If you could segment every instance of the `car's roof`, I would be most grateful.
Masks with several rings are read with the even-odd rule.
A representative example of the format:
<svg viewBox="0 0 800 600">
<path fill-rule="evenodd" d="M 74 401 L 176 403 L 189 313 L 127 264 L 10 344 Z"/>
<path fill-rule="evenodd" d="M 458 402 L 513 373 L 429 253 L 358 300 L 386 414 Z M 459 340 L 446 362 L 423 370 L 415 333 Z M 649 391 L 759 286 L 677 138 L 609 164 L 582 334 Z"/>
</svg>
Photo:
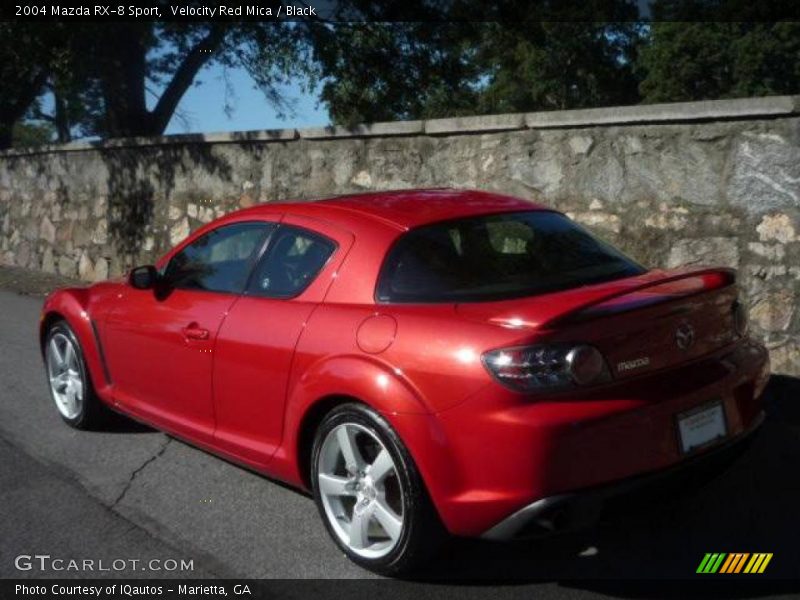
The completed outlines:
<svg viewBox="0 0 800 600">
<path fill-rule="evenodd" d="M 544 206 L 522 199 L 496 193 L 473 190 L 445 189 L 413 189 L 395 191 L 373 192 L 342 196 L 308 202 L 293 202 L 269 203 L 250 208 L 249 212 L 256 212 L 260 209 L 272 212 L 278 210 L 335 221 L 337 212 L 346 211 L 352 216 L 360 216 L 365 219 L 375 220 L 403 229 L 407 229 L 428 223 L 484 214 L 530 210 L 550 210 Z"/>
</svg>

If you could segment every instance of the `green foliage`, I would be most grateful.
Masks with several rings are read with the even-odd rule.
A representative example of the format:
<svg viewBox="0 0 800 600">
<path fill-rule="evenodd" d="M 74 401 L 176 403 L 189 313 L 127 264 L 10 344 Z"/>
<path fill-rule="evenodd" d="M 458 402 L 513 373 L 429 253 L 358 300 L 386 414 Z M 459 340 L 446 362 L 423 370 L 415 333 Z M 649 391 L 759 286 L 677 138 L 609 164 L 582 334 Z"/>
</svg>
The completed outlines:
<svg viewBox="0 0 800 600">
<path fill-rule="evenodd" d="M 644 102 L 665 102 L 779 94 L 791 94 L 800 92 L 800 24 L 788 22 L 772 23 L 659 22 L 652 25 L 649 42 L 642 50 L 638 66 L 644 76 L 640 89 Z"/>
<path fill-rule="evenodd" d="M 642 80 L 640 91 L 644 102 L 695 100 L 777 94 L 795 94 L 800 92 L 800 23 L 776 20 L 775 16 L 792 13 L 792 0 L 780 0 L 769 2 L 747 3 L 735 0 L 656 0 L 651 7 L 656 20 L 651 27 L 637 65 Z"/>
<path fill-rule="evenodd" d="M 476 66 L 469 61 L 470 53 L 458 25 L 430 22 L 369 22 L 365 23 L 340 23 L 335 26 L 322 25 L 312 28 L 314 55 L 323 79 L 319 99 L 328 107 L 333 123 L 349 125 L 359 122 L 451 116 L 471 112 L 475 104 L 476 95 L 471 85 L 477 76 Z"/>
<path fill-rule="evenodd" d="M 342 23 L 317 29 L 313 43 L 323 82 L 321 97 L 336 124 L 350 124 L 354 122 L 577 107 L 636 102 L 638 82 L 632 68 L 642 27 L 633 21 L 636 7 L 628 0 L 605 0 L 589 3 L 568 0 L 556 3 L 509 0 L 484 8 L 485 21 L 473 22 L 464 17 L 475 14 L 476 7 L 471 0 L 456 0 L 437 9 L 422 1 L 405 5 L 406 13 L 384 13 L 372 3 L 351 0 L 347 7 L 373 22 Z M 374 22 L 383 18 L 418 14 L 422 11 L 435 21 L 420 22 L 410 21 Z M 601 13 L 619 20 L 611 23 L 591 21 Z"/>
<path fill-rule="evenodd" d="M 512 112 L 538 110 L 577 108 L 596 106 L 634 103 L 638 100 L 636 79 L 632 68 L 640 27 L 634 23 L 534 22 L 526 21 L 510 28 L 498 23 L 485 24 L 481 29 L 478 60 L 489 81 L 479 94 L 479 112 Z"/>
<path fill-rule="evenodd" d="M 735 58 L 733 96 L 756 96 L 774 94 L 797 94 L 800 90 L 800 22 L 783 22 L 774 24 L 758 24 L 732 41 L 733 54 Z"/>
<path fill-rule="evenodd" d="M 473 0 L 454 0 L 434 6 L 422 0 L 405 4 L 400 13 L 360 0 L 350 0 L 346 7 L 372 22 L 338 23 L 319 32 L 314 44 L 323 82 L 321 98 L 336 124 L 349 124 L 354 122 L 577 107 L 636 102 L 638 82 L 632 68 L 642 27 L 634 21 L 637 12 L 631 0 L 597 0 L 589 3 L 576 0 L 547 1 L 507 0 L 479 7 Z M 407 19 L 423 13 L 431 20 L 422 23 Z M 477 22 L 471 19 L 479 10 L 485 20 Z M 391 23 L 379 22 L 383 17 L 397 19 Z M 601 15 L 614 21 L 595 22 Z"/>
<path fill-rule="evenodd" d="M 422 0 L 408 3 L 401 14 L 360 0 L 349 0 L 347 7 L 374 22 L 342 23 L 325 28 L 314 44 L 323 84 L 321 98 L 336 124 L 351 124 L 355 122 L 603 106 L 800 92 L 800 23 L 769 22 L 769 10 L 763 3 L 745 4 L 738 0 L 655 0 L 651 9 L 659 21 L 651 25 L 636 21 L 638 3 L 631 0 L 502 0 L 480 7 L 484 20 L 476 23 L 466 19 L 478 10 L 474 0 L 452 0 L 437 11 Z M 439 22 L 408 22 L 375 23 L 382 17 L 400 19 L 425 11 Z M 733 22 L 734 15 L 749 15 L 749 23 Z M 716 15 L 728 21 L 711 22 Z"/>
<path fill-rule="evenodd" d="M 30 122 L 19 122 L 14 125 L 12 129 L 12 146 L 17 147 L 34 147 L 53 143 L 55 136 L 55 129 L 51 123 Z"/>
</svg>

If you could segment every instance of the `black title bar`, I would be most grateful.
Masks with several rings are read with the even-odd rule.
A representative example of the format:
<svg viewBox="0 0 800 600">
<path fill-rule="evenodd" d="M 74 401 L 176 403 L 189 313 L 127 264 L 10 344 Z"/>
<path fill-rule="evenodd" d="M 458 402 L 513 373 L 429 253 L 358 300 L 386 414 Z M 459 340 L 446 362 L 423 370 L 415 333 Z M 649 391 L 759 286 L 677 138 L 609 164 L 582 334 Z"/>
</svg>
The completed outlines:
<svg viewBox="0 0 800 600">
<path fill-rule="evenodd" d="M 738 21 L 755 22 L 800 21 L 800 3 L 793 0 L 761 0 L 754 2 L 739 0 L 500 0 L 490 3 L 476 0 L 388 0 L 381 2 L 370 2 L 366 0 L 300 0 L 289 2 L 259 2 L 255 0 L 206 1 L 156 0 L 133 2 L 118 0 L 69 1 L 57 2 L 46 0 L 13 0 L 0 6 L 0 21 L 49 22 L 100 22 L 109 21 L 164 22 L 252 21 L 257 22 L 315 20 L 325 22 L 369 22 L 388 21 L 477 22 L 488 21 L 516 23 L 523 21 L 596 22 L 709 21 Z"/>
</svg>

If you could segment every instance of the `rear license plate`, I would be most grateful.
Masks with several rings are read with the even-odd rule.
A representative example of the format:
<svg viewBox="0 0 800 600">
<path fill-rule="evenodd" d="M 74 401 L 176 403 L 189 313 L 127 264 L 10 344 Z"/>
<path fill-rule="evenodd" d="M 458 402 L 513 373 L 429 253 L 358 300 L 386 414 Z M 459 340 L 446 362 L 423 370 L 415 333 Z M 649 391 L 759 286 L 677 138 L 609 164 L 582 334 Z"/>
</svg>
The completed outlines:
<svg viewBox="0 0 800 600">
<path fill-rule="evenodd" d="M 727 430 L 724 410 L 721 403 L 717 402 L 710 405 L 705 405 L 677 415 L 678 429 L 682 452 L 687 453 L 710 444 L 727 436 Z"/>
</svg>

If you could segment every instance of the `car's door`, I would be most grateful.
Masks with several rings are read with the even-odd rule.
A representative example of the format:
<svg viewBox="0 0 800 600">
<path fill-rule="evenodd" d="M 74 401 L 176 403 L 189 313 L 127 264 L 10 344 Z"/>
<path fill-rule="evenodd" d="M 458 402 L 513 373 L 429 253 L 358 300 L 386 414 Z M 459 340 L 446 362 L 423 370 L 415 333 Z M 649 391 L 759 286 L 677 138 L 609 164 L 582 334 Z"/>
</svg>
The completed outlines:
<svg viewBox="0 0 800 600">
<path fill-rule="evenodd" d="M 287 382 L 295 347 L 306 323 L 314 310 L 323 299 L 337 270 L 354 240 L 351 234 L 336 227 L 315 219 L 286 215 L 271 237 L 263 257 L 255 267 L 246 291 L 231 309 L 220 330 L 215 349 L 214 374 L 214 395 L 217 426 L 215 441 L 217 446 L 256 466 L 266 464 L 281 443 Z"/>
<path fill-rule="evenodd" d="M 140 415 L 155 424 L 202 441 L 211 440 L 214 427 L 214 413 L 211 382 L 214 345 L 219 328 L 231 306 L 243 290 L 251 270 L 275 224 L 262 221 L 247 221 L 226 224 L 202 234 L 175 253 L 162 269 L 161 281 L 155 290 L 139 290 L 128 286 L 117 307 L 110 314 L 105 323 L 105 352 L 113 383 L 115 401 L 132 413 Z"/>
</svg>

